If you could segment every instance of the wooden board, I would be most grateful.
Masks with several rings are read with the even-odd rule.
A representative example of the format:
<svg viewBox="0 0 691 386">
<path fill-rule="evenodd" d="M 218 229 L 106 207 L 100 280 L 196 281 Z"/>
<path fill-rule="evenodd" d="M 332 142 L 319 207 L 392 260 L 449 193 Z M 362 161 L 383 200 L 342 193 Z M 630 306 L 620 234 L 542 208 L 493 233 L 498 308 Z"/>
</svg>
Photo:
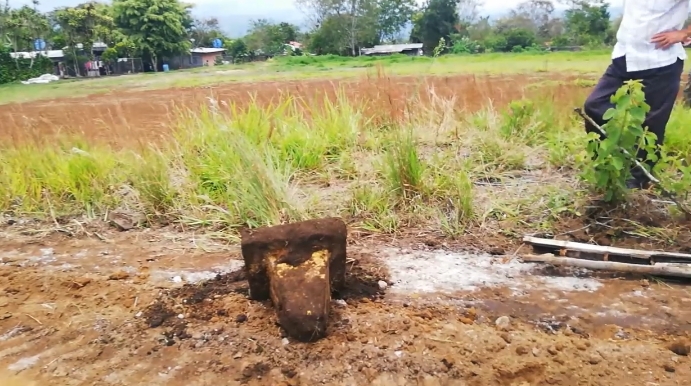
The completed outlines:
<svg viewBox="0 0 691 386">
<path fill-rule="evenodd" d="M 607 261 L 610 257 L 626 257 L 634 260 L 638 260 L 638 264 L 643 264 L 652 265 L 658 263 L 682 263 L 687 264 L 691 263 L 691 254 L 659 251 L 651 251 L 595 245 L 561 240 L 547 239 L 525 236 L 523 239 L 524 242 L 531 245 L 535 248 L 559 255 L 577 258 L 593 259 L 593 256 L 598 256 L 597 260 L 603 260 Z"/>
<path fill-rule="evenodd" d="M 545 263 L 557 266 L 563 266 L 584 268 L 592 270 L 598 270 L 628 273 L 634 273 L 668 277 L 687 278 L 691 278 L 691 266 L 684 264 L 677 265 L 665 264 L 652 265 L 630 264 L 605 261 L 595 261 L 564 257 L 558 257 L 551 254 L 544 254 L 542 255 L 522 255 L 521 257 L 524 262 L 534 262 Z"/>
</svg>

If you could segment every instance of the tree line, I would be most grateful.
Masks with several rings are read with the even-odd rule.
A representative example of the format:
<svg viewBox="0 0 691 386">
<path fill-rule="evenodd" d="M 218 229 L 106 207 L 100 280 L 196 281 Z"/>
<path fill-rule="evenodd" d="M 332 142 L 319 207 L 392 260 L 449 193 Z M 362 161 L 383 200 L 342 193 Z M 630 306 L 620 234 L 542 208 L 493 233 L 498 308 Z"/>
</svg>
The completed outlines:
<svg viewBox="0 0 691 386">
<path fill-rule="evenodd" d="M 358 55 L 361 48 L 382 44 L 410 42 L 423 44 L 428 55 L 436 47 L 443 53 L 462 53 L 522 51 L 545 46 L 602 46 L 614 43 L 617 21 L 610 20 L 609 5 L 601 0 L 551 0 L 527 0 L 494 21 L 482 13 L 483 0 L 428 0 L 421 6 L 414 0 L 294 0 L 297 7 L 305 14 L 307 25 L 301 27 L 288 23 L 277 23 L 263 19 L 253 21 L 247 35 L 233 39 L 227 36 L 217 18 L 193 18 L 192 6 L 178 0 L 114 0 L 109 3 L 89 1 L 74 7 L 60 7 L 48 12 L 38 11 L 39 0 L 30 5 L 14 8 L 6 1 L 0 9 L 0 39 L 6 48 L 16 52 L 33 50 L 35 38 L 42 38 L 49 49 L 64 49 L 77 65 L 77 56 L 83 59 L 93 57 L 94 42 L 104 42 L 108 47 L 101 57 L 108 60 L 120 57 L 140 57 L 157 68 L 163 59 L 187 53 L 193 46 L 210 47 L 214 38 L 222 40 L 229 56 L 236 58 L 251 58 L 256 55 L 301 54 L 301 50 L 286 50 L 286 44 L 293 41 L 301 42 L 303 49 L 313 54 Z M 566 6 L 565 12 L 555 13 L 556 5 Z"/>
<path fill-rule="evenodd" d="M 617 21 L 611 21 L 609 5 L 602 0 L 526 0 L 500 18 L 493 20 L 482 14 L 483 0 L 428 0 L 419 7 L 416 0 L 295 0 L 299 8 L 306 14 L 309 24 L 305 37 L 308 49 L 317 54 L 357 55 L 360 48 L 389 43 L 423 43 L 426 54 L 431 54 L 437 46 L 439 53 L 464 53 L 521 51 L 546 46 L 603 46 L 614 42 Z M 558 5 L 566 9 L 563 13 L 556 11 Z"/>
</svg>

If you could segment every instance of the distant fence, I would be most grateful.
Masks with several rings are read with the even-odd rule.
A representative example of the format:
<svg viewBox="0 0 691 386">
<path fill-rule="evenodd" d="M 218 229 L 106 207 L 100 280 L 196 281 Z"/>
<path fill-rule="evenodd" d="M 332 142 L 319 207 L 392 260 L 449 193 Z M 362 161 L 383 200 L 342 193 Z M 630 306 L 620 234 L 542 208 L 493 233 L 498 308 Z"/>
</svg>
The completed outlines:
<svg viewBox="0 0 691 386">
<path fill-rule="evenodd" d="M 243 56 L 232 58 L 234 57 L 227 57 L 230 58 L 230 63 L 238 63 L 236 64 L 254 62 L 265 61 L 273 57 L 274 56 L 268 55 L 258 55 L 254 56 Z"/>
<path fill-rule="evenodd" d="M 116 62 L 108 64 L 108 72 L 112 75 L 118 75 L 140 73 L 144 71 L 143 63 L 141 58 L 119 58 Z"/>
<path fill-rule="evenodd" d="M 99 67 L 91 67 L 91 72 L 87 68 L 86 63 L 78 63 L 75 70 L 74 62 L 62 62 L 56 65 L 55 71 L 58 74 L 70 77 L 90 77 L 131 74 L 143 72 L 143 63 L 141 58 L 120 58 L 116 61 L 112 62 L 108 62 L 96 60 L 91 62 Z"/>
<path fill-rule="evenodd" d="M 204 67 L 204 60 L 201 56 L 193 55 L 194 56 L 186 55 L 185 55 L 164 59 L 164 63 L 168 64 L 169 70 L 177 70 Z M 228 55 L 223 55 L 219 57 L 222 62 L 218 65 L 229 64 L 236 64 L 261 61 L 266 61 L 272 56 L 265 55 L 237 57 L 233 57 Z M 215 60 L 213 64 L 216 64 Z"/>
<path fill-rule="evenodd" d="M 195 65 L 191 56 L 187 55 L 180 56 L 169 58 L 165 58 L 162 62 L 168 64 L 170 70 L 176 70 L 192 68 L 199 66 L 201 66 L 201 62 L 199 65 Z"/>
</svg>

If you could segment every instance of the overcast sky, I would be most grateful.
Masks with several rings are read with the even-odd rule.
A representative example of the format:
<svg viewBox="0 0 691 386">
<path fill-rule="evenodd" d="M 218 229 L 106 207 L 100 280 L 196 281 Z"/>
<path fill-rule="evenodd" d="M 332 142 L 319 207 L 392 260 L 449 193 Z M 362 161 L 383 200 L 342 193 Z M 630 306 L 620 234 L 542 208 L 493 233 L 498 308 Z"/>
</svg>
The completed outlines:
<svg viewBox="0 0 691 386">
<path fill-rule="evenodd" d="M 305 19 L 305 15 L 296 8 L 293 0 L 185 0 L 195 4 L 193 14 L 198 17 L 216 17 L 222 29 L 231 37 L 239 37 L 244 35 L 250 27 L 250 21 L 262 18 L 275 22 L 287 22 L 297 25 L 302 28 L 308 27 Z M 525 0 L 484 0 L 484 5 L 480 13 L 485 16 L 500 17 Z M 88 0 L 40 0 L 41 4 L 39 8 L 43 11 L 48 11 L 61 6 L 75 6 Z M 10 0 L 11 6 L 16 7 L 27 4 L 31 4 L 31 0 Z M 614 6 L 621 6 L 623 0 L 608 0 Z M 425 0 L 416 0 L 421 4 Z"/>
<path fill-rule="evenodd" d="M 260 15 L 266 13 L 273 14 L 288 11 L 293 12 L 297 12 L 292 0 L 186 0 L 189 2 L 197 4 L 199 12 L 215 12 L 225 14 L 232 13 L 236 15 Z M 524 0 L 485 0 L 484 11 L 490 13 L 502 13 L 522 2 Z M 46 10 L 61 6 L 72 6 L 84 2 L 79 0 L 43 0 L 41 6 L 42 10 Z M 31 4 L 31 0 L 10 0 L 11 5 L 20 6 L 24 4 Z M 619 6 L 622 4 L 623 0 L 609 0 L 612 5 Z"/>
</svg>

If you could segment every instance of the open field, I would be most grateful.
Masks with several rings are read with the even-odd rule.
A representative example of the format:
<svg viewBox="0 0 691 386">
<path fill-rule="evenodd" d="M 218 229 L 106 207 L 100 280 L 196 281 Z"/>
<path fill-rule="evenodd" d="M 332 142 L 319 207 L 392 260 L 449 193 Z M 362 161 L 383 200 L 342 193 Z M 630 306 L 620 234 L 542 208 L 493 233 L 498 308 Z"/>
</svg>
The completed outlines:
<svg viewBox="0 0 691 386">
<path fill-rule="evenodd" d="M 525 234 L 606 245 L 691 252 L 691 224 L 671 208 L 640 193 L 627 207 L 605 208 L 578 177 L 588 166 L 582 125 L 571 110 L 580 105 L 607 63 L 607 53 L 561 53 L 378 61 L 290 61 L 249 65 L 219 76 L 200 71 L 0 88 L 0 185 L 0 341 L 0 384 L 70 385 L 206 385 L 219 384 L 282 385 L 683 385 L 691 382 L 689 283 L 543 267 L 519 262 L 517 257 L 530 249 L 520 243 Z M 269 305 L 248 301 L 237 230 L 323 216 L 341 216 L 349 225 L 347 289 L 335 295 L 327 339 L 302 345 L 285 338 Z M 691 111 L 676 107 L 666 137 L 667 149 L 689 160 Z"/>
<path fill-rule="evenodd" d="M 224 85 L 231 88 L 234 83 L 253 81 L 288 81 L 293 80 L 358 78 L 376 71 L 377 67 L 385 68 L 389 75 L 421 75 L 498 74 L 534 72 L 600 73 L 609 62 L 609 53 L 604 51 L 577 53 L 563 53 L 491 54 L 479 56 L 453 56 L 437 58 L 397 56 L 384 58 L 302 57 L 280 58 L 270 62 L 220 67 L 203 68 L 167 73 L 151 73 L 90 80 L 86 83 L 79 81 L 64 82 L 60 84 L 36 85 L 29 88 L 22 85 L 0 86 L 0 103 L 5 103 L 111 93 L 115 90 L 139 91 L 143 90 Z"/>
</svg>

